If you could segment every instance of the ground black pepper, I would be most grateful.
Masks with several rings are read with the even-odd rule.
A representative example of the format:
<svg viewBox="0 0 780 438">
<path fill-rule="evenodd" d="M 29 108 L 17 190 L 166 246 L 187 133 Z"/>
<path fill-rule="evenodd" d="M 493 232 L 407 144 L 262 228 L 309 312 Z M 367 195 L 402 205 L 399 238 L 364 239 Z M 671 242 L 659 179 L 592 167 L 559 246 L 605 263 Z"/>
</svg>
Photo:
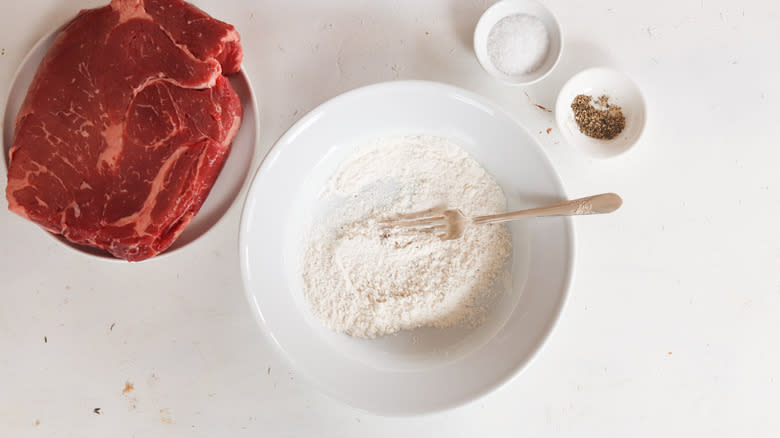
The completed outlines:
<svg viewBox="0 0 780 438">
<path fill-rule="evenodd" d="M 608 103 L 609 97 L 605 95 L 601 96 L 592 103 L 593 97 L 581 94 L 576 96 L 571 105 L 577 123 L 581 132 L 590 137 L 598 139 L 612 139 L 622 132 L 625 127 L 626 122 L 620 106 L 615 105 Z"/>
</svg>

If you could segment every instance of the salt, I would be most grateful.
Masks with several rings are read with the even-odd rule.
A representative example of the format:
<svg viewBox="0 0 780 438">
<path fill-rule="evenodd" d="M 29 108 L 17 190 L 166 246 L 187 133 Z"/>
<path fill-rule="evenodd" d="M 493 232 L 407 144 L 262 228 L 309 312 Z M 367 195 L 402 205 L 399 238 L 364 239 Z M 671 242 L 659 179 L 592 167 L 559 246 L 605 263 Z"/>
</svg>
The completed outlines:
<svg viewBox="0 0 780 438">
<path fill-rule="evenodd" d="M 497 22 L 488 35 L 487 49 L 490 60 L 497 69 L 506 75 L 518 75 L 531 73 L 539 68 L 545 60 L 549 47 L 549 38 L 546 28 L 539 18 L 526 14 L 515 14 L 503 18 Z"/>
</svg>

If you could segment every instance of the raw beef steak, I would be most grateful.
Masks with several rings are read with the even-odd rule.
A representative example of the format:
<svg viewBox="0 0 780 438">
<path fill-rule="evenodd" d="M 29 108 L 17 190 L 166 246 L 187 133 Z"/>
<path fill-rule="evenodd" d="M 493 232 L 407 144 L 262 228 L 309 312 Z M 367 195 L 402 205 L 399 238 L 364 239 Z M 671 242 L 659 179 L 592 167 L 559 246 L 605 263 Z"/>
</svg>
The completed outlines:
<svg viewBox="0 0 780 438">
<path fill-rule="evenodd" d="M 109 6 L 83 11 L 65 26 L 40 64 L 16 120 L 6 192 L 10 210 L 75 243 L 103 249 L 120 258 L 136 262 L 153 256 L 169 247 L 201 208 L 226 159 L 241 122 L 241 102 L 224 75 L 239 71 L 242 55 L 238 32 L 233 27 L 180 0 L 113 0 Z"/>
</svg>

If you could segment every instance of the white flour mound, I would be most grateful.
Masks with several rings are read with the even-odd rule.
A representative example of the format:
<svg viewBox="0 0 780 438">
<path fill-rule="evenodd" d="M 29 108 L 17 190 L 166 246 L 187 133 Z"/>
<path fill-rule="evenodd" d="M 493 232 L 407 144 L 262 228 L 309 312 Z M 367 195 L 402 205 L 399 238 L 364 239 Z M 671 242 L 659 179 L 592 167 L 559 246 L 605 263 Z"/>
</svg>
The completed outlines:
<svg viewBox="0 0 780 438">
<path fill-rule="evenodd" d="M 380 139 L 359 149 L 343 163 L 330 182 L 328 196 L 341 200 L 341 205 L 315 229 L 307 242 L 303 257 L 304 294 L 314 314 L 329 328 L 357 337 L 370 338 L 425 326 L 445 328 L 460 324 L 478 325 L 485 316 L 484 301 L 490 296 L 496 276 L 503 270 L 511 250 L 510 233 L 504 225 L 468 225 L 461 239 L 442 241 L 433 233 L 383 228 L 380 221 L 393 216 L 434 208 L 459 208 L 467 217 L 506 211 L 506 202 L 503 192 L 492 177 L 460 147 L 444 139 L 433 137 L 396 137 Z"/>
</svg>

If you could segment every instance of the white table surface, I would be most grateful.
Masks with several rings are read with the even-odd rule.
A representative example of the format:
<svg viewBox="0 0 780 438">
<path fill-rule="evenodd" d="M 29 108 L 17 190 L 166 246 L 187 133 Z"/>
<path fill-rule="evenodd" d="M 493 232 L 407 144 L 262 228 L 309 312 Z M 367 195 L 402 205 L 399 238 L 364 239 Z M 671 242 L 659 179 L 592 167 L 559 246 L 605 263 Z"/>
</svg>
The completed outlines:
<svg viewBox="0 0 780 438">
<path fill-rule="evenodd" d="M 325 100 L 357 86 L 394 79 L 426 79 L 446 82 L 481 93 L 510 111 L 537 136 L 572 196 L 615 190 L 626 200 L 618 215 L 577 220 L 577 264 L 570 299 L 552 336 L 531 366 L 503 388 L 465 407 L 424 417 L 382 418 L 351 409 L 316 392 L 296 375 L 259 330 L 243 294 L 238 265 L 237 232 L 244 191 L 223 220 L 198 242 L 169 256 L 141 264 L 109 263 L 72 252 L 17 216 L 0 208 L 0 437 L 315 436 L 359 437 L 460 436 L 634 436 L 777 436 L 780 425 L 780 236 L 780 142 L 776 131 L 780 121 L 780 9 L 774 1 L 663 0 L 659 1 L 547 0 L 564 27 L 566 45 L 561 64 L 544 82 L 525 88 L 510 88 L 485 75 L 469 47 L 475 22 L 492 1 L 449 0 L 197 1 L 198 6 L 236 26 L 242 35 L 246 65 L 261 102 L 261 133 L 253 170 L 277 138 L 303 114 Z M 643 141 L 625 156 L 605 161 L 591 160 L 560 140 L 553 117 L 528 101 L 552 108 L 558 88 L 575 72 L 599 64 L 627 71 L 641 86 L 649 103 L 649 122 Z M 37 39 L 81 8 L 103 4 L 97 0 L 0 2 L 0 83 L 7 87 L 18 64 Z M 135 389 L 123 396 L 126 381 Z"/>
</svg>

